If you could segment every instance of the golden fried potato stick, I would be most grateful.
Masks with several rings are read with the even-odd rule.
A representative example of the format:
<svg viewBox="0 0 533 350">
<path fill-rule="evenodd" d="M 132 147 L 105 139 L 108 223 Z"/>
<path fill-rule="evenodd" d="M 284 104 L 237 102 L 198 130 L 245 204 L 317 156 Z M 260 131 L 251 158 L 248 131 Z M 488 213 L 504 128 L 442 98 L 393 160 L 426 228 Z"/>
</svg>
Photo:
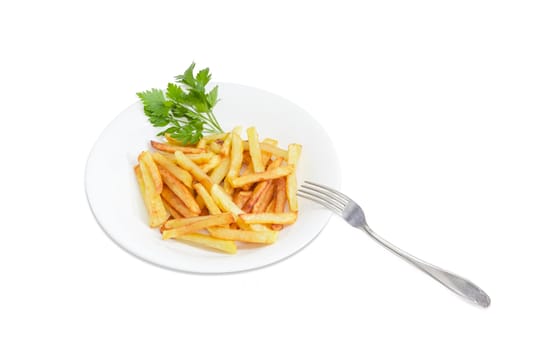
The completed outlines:
<svg viewBox="0 0 533 350">
<path fill-rule="evenodd" d="M 207 143 L 216 142 L 217 140 L 221 140 L 224 141 L 225 139 L 229 134 L 230 133 L 219 133 L 217 134 L 213 134 L 204 136 L 203 139 L 205 139 Z"/>
<path fill-rule="evenodd" d="M 253 173 L 253 169 L 251 165 L 247 167 L 245 167 L 247 168 L 243 170 L 245 171 L 242 171 L 240 176 L 243 176 L 248 175 Z M 249 191 L 253 186 L 254 184 L 252 183 L 251 183 L 244 185 L 241 189 L 245 191 Z"/>
<path fill-rule="evenodd" d="M 211 181 L 215 184 L 219 184 L 223 181 L 227 174 L 229 170 L 230 164 L 230 157 L 226 157 L 221 159 L 221 161 L 219 165 L 211 172 L 210 177 Z"/>
<path fill-rule="evenodd" d="M 251 195 L 243 206 L 242 208 L 244 212 L 248 213 L 252 212 L 252 208 L 263 195 L 268 188 L 270 181 L 262 181 L 257 184 L 254 188 Z"/>
<path fill-rule="evenodd" d="M 186 147 L 169 144 L 162 143 L 155 141 L 151 141 L 151 145 L 153 148 L 163 152 L 172 153 L 177 152 L 175 151 L 180 151 L 187 154 L 191 153 L 195 154 L 200 153 L 204 153 L 205 151 L 206 150 L 194 147 Z"/>
<path fill-rule="evenodd" d="M 140 164 L 141 161 L 145 162 L 146 165 L 150 173 L 157 193 L 161 193 L 163 185 L 162 179 L 157 167 L 152 156 L 149 152 L 144 151 L 139 155 L 138 160 Z"/>
<path fill-rule="evenodd" d="M 214 153 L 210 152 L 203 152 L 205 153 L 191 154 L 187 154 L 185 155 L 195 163 L 198 164 L 198 165 L 207 163 L 214 155 Z"/>
<path fill-rule="evenodd" d="M 286 187 L 287 198 L 289 205 L 289 209 L 292 211 L 298 211 L 298 203 L 296 194 L 297 188 L 296 174 L 293 172 L 289 174 L 288 173 Z M 301 154 L 302 146 L 298 144 L 290 144 L 288 147 L 288 153 L 287 162 L 289 166 L 293 166 L 295 170 L 296 169 Z"/>
<path fill-rule="evenodd" d="M 156 192 L 155 186 L 148 167 L 144 161 L 141 161 L 135 171 L 136 175 L 147 210 L 149 218 L 149 227 L 157 227 L 167 220 L 169 215 L 166 210 L 162 201 L 160 194 Z"/>
<path fill-rule="evenodd" d="M 227 176 L 224 180 L 223 184 L 223 188 L 226 193 L 231 196 L 234 192 L 234 188 L 233 187 L 230 183 L 228 178 Z"/>
<path fill-rule="evenodd" d="M 259 140 L 257 131 L 255 127 L 251 127 L 247 129 L 249 151 L 254 172 L 258 173 L 266 171 L 263 162 Z"/>
<path fill-rule="evenodd" d="M 293 212 L 288 212 L 286 213 L 264 213 L 242 214 L 239 216 L 245 223 L 250 224 L 255 224 L 253 223 L 262 224 L 276 224 L 289 225 L 294 223 L 297 218 L 297 214 Z"/>
<path fill-rule="evenodd" d="M 274 186 L 272 182 L 273 181 L 268 181 L 268 184 L 266 189 L 260 197 L 259 199 L 254 205 L 252 209 L 252 213 L 261 213 L 265 212 L 266 209 L 269 204 L 272 200 L 274 195 Z"/>
<path fill-rule="evenodd" d="M 184 234 L 176 238 L 180 241 L 188 242 L 200 245 L 206 247 L 211 248 L 230 254 L 237 254 L 237 247 L 234 241 L 220 239 L 203 234 L 199 233 L 190 233 L 188 234 Z"/>
<path fill-rule="evenodd" d="M 152 156 L 157 165 L 165 169 L 172 174 L 175 178 L 179 180 L 185 185 L 189 188 L 192 188 L 192 175 L 175 164 L 175 157 L 170 155 L 166 156 L 159 153 L 153 153 Z M 171 156 L 172 160 L 167 157 Z"/>
<path fill-rule="evenodd" d="M 163 230 L 167 230 L 174 229 L 189 225 L 193 223 L 201 222 L 206 220 L 207 215 L 202 215 L 204 216 L 199 216 L 184 218 L 180 218 L 176 220 L 172 219 L 166 221 L 162 226 Z"/>
<path fill-rule="evenodd" d="M 180 217 L 194 217 L 199 215 L 199 212 L 194 212 L 186 206 L 180 198 L 172 191 L 166 186 L 164 186 L 161 196 L 172 208 L 180 214 Z M 176 218 L 173 214 L 172 216 Z"/>
<path fill-rule="evenodd" d="M 206 142 L 205 138 L 203 138 L 197 143 L 196 147 L 198 148 L 205 149 L 207 144 L 207 140 Z"/>
<path fill-rule="evenodd" d="M 231 197 L 226 193 L 220 185 L 214 184 L 211 189 L 210 193 L 213 199 L 217 205 L 223 212 L 227 212 L 231 213 L 236 216 L 236 217 L 244 212 L 233 202 Z"/>
<path fill-rule="evenodd" d="M 210 214 L 215 215 L 220 214 L 222 213 L 219 207 L 218 207 L 213 199 L 209 193 L 202 184 L 198 183 L 194 184 L 194 188 L 203 201 L 208 210 Z"/>
<path fill-rule="evenodd" d="M 208 162 L 202 165 L 201 164 L 201 169 L 206 173 L 208 173 L 215 168 L 221 163 L 222 159 L 218 154 L 215 154 Z"/>
<path fill-rule="evenodd" d="M 169 133 L 165 133 L 164 136 L 167 142 L 168 143 L 172 145 L 179 146 L 183 146 L 183 144 L 179 141 L 178 140 L 173 138 Z"/>
<path fill-rule="evenodd" d="M 173 176 L 169 171 L 162 167 L 159 168 L 159 169 L 164 182 L 172 192 L 174 192 L 185 205 L 194 213 L 199 214 L 201 210 L 196 201 L 194 197 L 188 188 L 180 181 Z"/>
<path fill-rule="evenodd" d="M 287 150 L 285 150 L 271 144 L 267 143 L 263 141 L 263 142 L 260 143 L 260 147 L 262 151 L 268 152 L 277 157 L 281 157 L 285 159 L 287 159 L 288 154 Z M 243 141 L 243 150 L 245 151 L 249 151 L 249 145 L 248 141 Z"/>
<path fill-rule="evenodd" d="M 274 201 L 275 203 L 273 212 L 277 213 L 282 213 L 285 211 L 286 201 L 286 178 L 279 178 L 274 181 L 275 190 Z M 273 224 L 272 227 L 273 230 L 281 230 L 284 226 L 280 224 Z"/>
<path fill-rule="evenodd" d="M 210 235 L 217 238 L 231 240 L 254 243 L 270 244 L 273 243 L 277 240 L 278 231 L 267 230 L 259 231 L 255 231 L 236 229 L 230 229 L 217 227 L 213 227 L 209 229 Z"/>
<path fill-rule="evenodd" d="M 270 202 L 267 206 L 264 212 L 267 213 L 272 213 L 274 212 L 275 202 L 275 192 L 274 190 L 274 194 Z M 273 186 L 275 189 L 274 185 Z"/>
<path fill-rule="evenodd" d="M 222 152 L 222 145 L 215 141 L 215 142 L 210 143 L 208 147 L 209 147 L 210 150 L 216 154 L 221 154 Z"/>
<path fill-rule="evenodd" d="M 148 212 L 149 204 L 149 199 L 146 195 L 146 192 L 143 178 L 140 169 L 140 165 L 135 165 L 134 170 L 139 187 L 145 206 Z"/>
<path fill-rule="evenodd" d="M 162 199 L 163 203 L 165 207 L 170 214 L 172 218 L 176 219 L 178 218 L 182 218 L 183 216 L 176 210 L 163 198 Z M 164 223 L 161 227 L 161 233 L 162 231 L 162 227 L 164 227 Z M 188 211 L 188 208 L 187 209 Z"/>
<path fill-rule="evenodd" d="M 290 165 L 280 167 L 260 173 L 256 173 L 242 176 L 237 178 L 232 178 L 234 179 L 229 178 L 230 183 L 234 188 L 238 188 L 250 183 L 260 182 L 261 181 L 274 179 L 286 176 L 294 172 L 294 166 Z"/>
<path fill-rule="evenodd" d="M 239 176 L 240 170 L 242 165 L 243 155 L 242 140 L 238 132 L 238 128 L 234 128 L 231 134 L 231 144 L 230 163 L 230 167 L 228 172 L 227 177 L 230 180 Z"/>
<path fill-rule="evenodd" d="M 229 156 L 230 154 L 231 145 L 232 139 L 232 133 L 229 133 L 224 140 L 224 141 L 221 147 L 221 151 L 220 153 L 224 156 Z M 240 130 L 239 133 L 240 135 Z"/>
<path fill-rule="evenodd" d="M 203 218 L 176 228 L 166 229 L 163 232 L 163 239 L 176 238 L 184 234 L 188 233 L 192 233 L 196 231 L 208 228 L 215 226 L 220 226 L 230 224 L 236 221 L 231 213 L 223 213 L 225 214 L 203 216 L 197 218 Z M 186 219 L 176 219 L 172 222 L 176 222 L 182 220 L 188 220 Z M 170 221 L 165 225 L 167 227 Z"/>
<path fill-rule="evenodd" d="M 246 151 L 242 153 L 244 154 L 243 155 L 242 168 L 246 167 L 244 166 L 253 168 L 251 164 L 251 159 L 250 152 Z"/>
<path fill-rule="evenodd" d="M 238 207 L 242 209 L 251 196 L 252 195 L 252 191 L 246 191 L 242 190 L 233 195 L 233 201 Z"/>
<path fill-rule="evenodd" d="M 195 179 L 199 182 L 208 190 L 210 190 L 213 184 L 210 177 L 196 164 L 191 160 L 181 151 L 176 151 L 175 154 L 176 160 L 179 166 L 186 170 L 190 172 Z"/>
<path fill-rule="evenodd" d="M 256 203 L 260 200 L 262 196 L 264 196 L 266 191 L 272 180 L 262 181 L 257 184 L 254 189 L 252 194 L 248 200 L 243 207 L 243 211 L 248 213 L 252 212 L 252 209 Z M 278 167 L 282 163 L 282 158 L 278 158 L 273 162 L 269 165 L 267 170 L 272 170 Z M 246 185 L 241 188 L 246 189 Z"/>
<path fill-rule="evenodd" d="M 262 157 L 262 161 L 265 167 L 265 170 L 267 167 L 270 160 L 271 162 L 272 155 L 273 154 L 264 150 L 261 150 Z M 270 144 L 268 145 L 277 146 L 278 145 L 278 141 L 274 139 L 266 138 L 263 141 L 263 143 Z"/>
</svg>

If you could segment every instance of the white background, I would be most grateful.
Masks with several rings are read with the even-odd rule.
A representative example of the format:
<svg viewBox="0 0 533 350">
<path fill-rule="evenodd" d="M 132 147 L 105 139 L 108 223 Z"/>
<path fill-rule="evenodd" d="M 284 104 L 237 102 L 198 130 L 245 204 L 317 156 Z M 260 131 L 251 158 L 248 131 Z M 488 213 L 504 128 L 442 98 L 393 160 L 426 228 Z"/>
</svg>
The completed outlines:
<svg viewBox="0 0 533 350">
<path fill-rule="evenodd" d="M 0 287 L 0 349 L 84 349 L 107 348 L 154 349 L 274 349 L 287 348 L 376 349 L 380 348 L 431 349 L 495 348 L 531 349 L 532 280 L 533 140 L 530 122 L 533 115 L 533 10 L 530 1 L 365 1 L 361 2 L 221 1 L 82 1 L 4 1 L 0 6 L 1 186 Z M 489 293 L 494 304 L 486 310 L 470 305 L 336 218 L 309 247 L 282 263 L 253 272 L 219 276 L 190 275 L 161 269 L 136 259 L 113 244 L 94 221 L 85 198 L 83 177 L 86 158 L 99 133 L 116 115 L 136 100 L 135 92 L 163 85 L 193 61 L 213 69 L 214 79 L 252 85 L 283 95 L 315 115 L 333 139 L 342 162 L 343 190 L 362 204 L 373 229 L 409 252 L 472 279 Z"/>
</svg>

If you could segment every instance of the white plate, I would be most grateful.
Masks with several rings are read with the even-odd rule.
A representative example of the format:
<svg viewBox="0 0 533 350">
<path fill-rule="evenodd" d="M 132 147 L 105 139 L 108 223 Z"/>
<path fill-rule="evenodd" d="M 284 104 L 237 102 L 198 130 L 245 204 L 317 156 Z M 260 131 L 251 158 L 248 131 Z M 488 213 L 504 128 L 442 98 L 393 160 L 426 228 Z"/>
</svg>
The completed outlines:
<svg viewBox="0 0 533 350">
<path fill-rule="evenodd" d="M 207 250 L 171 240 L 163 241 L 158 230 L 147 227 L 147 215 L 138 188 L 133 170 L 140 152 L 149 148 L 149 141 L 155 139 L 156 131 L 147 120 L 140 103 L 136 103 L 118 115 L 103 132 L 92 149 L 87 162 L 85 183 L 88 201 L 95 217 L 102 228 L 114 242 L 138 258 L 165 268 L 196 273 L 222 273 L 249 270 L 275 263 L 299 251 L 314 239 L 326 225 L 332 214 L 307 200 L 300 199 L 300 209 L 298 222 L 280 232 L 277 242 L 272 245 L 240 249 L 236 255 L 228 255 Z M 279 140 L 280 146 L 285 147 L 290 143 L 299 143 L 304 146 L 296 177 L 300 183 L 305 179 L 338 188 L 340 184 L 340 169 L 336 153 L 331 141 L 323 129 L 307 112 L 282 97 L 254 88 L 233 84 L 219 84 L 219 95 L 221 99 L 214 111 L 224 130 L 230 130 L 235 126 L 256 126 L 260 137 L 271 137 Z"/>
</svg>

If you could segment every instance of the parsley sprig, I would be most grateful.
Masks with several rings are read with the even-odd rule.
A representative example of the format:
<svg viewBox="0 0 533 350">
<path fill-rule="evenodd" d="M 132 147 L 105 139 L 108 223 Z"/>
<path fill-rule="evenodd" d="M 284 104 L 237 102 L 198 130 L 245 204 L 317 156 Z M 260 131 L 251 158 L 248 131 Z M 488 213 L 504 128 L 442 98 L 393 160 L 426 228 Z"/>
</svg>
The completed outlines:
<svg viewBox="0 0 533 350">
<path fill-rule="evenodd" d="M 220 133 L 224 132 L 212 111 L 218 100 L 218 85 L 209 91 L 205 89 L 211 78 L 209 68 L 203 69 L 194 74 L 195 63 L 193 62 L 183 74 L 175 77 L 176 83 L 168 83 L 166 91 L 159 89 L 153 89 L 137 93 L 143 104 L 145 113 L 154 127 L 168 127 L 157 135 L 167 134 L 184 144 L 196 144 L 202 137 L 204 133 Z"/>
</svg>

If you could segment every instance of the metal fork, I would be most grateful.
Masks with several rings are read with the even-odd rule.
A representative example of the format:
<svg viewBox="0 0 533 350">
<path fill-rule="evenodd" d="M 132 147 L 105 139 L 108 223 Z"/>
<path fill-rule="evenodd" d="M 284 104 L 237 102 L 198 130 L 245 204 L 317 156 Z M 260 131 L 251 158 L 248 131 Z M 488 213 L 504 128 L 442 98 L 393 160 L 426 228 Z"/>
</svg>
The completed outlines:
<svg viewBox="0 0 533 350">
<path fill-rule="evenodd" d="M 475 284 L 466 279 L 421 260 L 400 249 L 376 234 L 368 225 L 361 207 L 347 196 L 338 191 L 326 186 L 308 181 L 304 181 L 305 184 L 301 186 L 297 193 L 300 197 L 308 199 L 319 204 L 340 216 L 347 222 L 354 227 L 362 230 L 379 243 L 389 250 L 412 264 L 460 296 L 482 307 L 488 307 L 491 301 L 489 296 Z"/>
</svg>

